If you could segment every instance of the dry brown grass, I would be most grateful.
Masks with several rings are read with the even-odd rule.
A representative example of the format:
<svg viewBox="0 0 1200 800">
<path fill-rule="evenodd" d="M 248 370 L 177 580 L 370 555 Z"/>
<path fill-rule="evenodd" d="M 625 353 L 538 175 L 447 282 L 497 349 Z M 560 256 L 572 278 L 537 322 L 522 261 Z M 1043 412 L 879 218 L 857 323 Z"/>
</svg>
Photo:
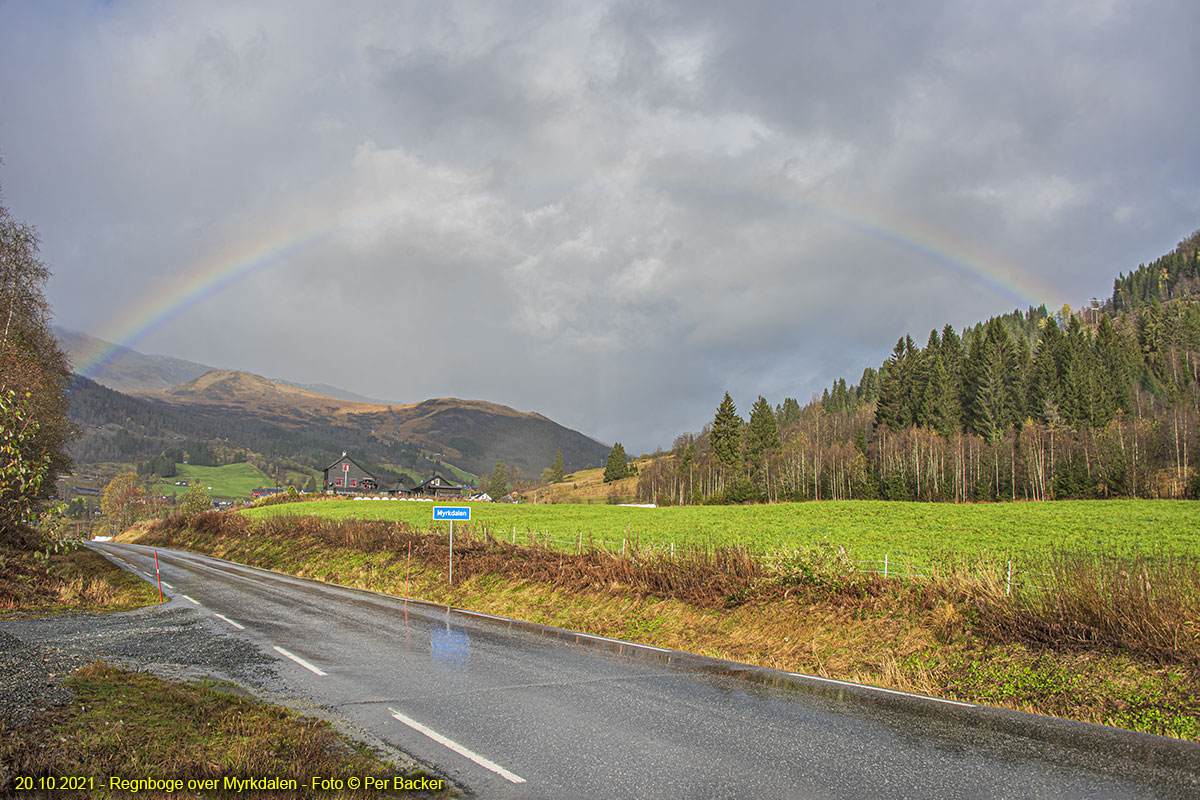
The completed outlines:
<svg viewBox="0 0 1200 800">
<path fill-rule="evenodd" d="M 77 695 L 77 704 L 38 713 L 28 723 L 15 729 L 0 724 L 0 763 L 7 765 L 13 775 L 59 779 L 63 776 L 93 776 L 94 787 L 90 791 L 62 793 L 76 796 L 125 797 L 131 793 L 106 789 L 108 776 L 183 780 L 262 777 L 293 778 L 303 787 L 313 775 L 341 777 L 372 775 L 381 778 L 407 774 L 363 748 L 337 735 L 328 723 L 295 714 L 207 684 L 195 685 L 165 682 L 144 673 L 129 672 L 98 662 L 81 669 L 67 681 Z M 235 791 L 183 791 L 170 793 L 139 791 L 138 796 L 163 797 L 241 796 Z M 364 797 L 389 796 L 447 796 L 450 790 L 435 793 L 345 791 L 338 796 Z M 270 792 L 273 797 L 327 797 L 329 793 L 300 787 L 294 791 Z M 0 795 L 13 788 L 0 785 Z"/>
<path fill-rule="evenodd" d="M 562 504 L 579 503 L 592 504 L 609 502 L 615 497 L 621 502 L 632 502 L 637 496 L 638 477 L 634 476 L 607 483 L 603 481 L 604 467 L 589 470 L 581 470 L 565 477 L 564 482 L 539 486 L 525 493 L 523 497 L 532 503 L 553 503 Z"/>
<path fill-rule="evenodd" d="M 1200 561 L 1182 557 L 1111 556 L 1056 552 L 1049 554 L 1042 564 L 1028 568 L 1036 577 L 1008 592 L 1004 576 L 997 565 L 974 565 L 942 570 L 931 582 L 931 590 L 943 596 L 958 609 L 972 610 L 977 631 L 992 641 L 1018 641 L 1033 646 L 1065 650 L 1111 649 L 1150 658 L 1160 662 L 1200 666 Z"/>
<path fill-rule="evenodd" d="M 27 552 L 0 551 L 0 617 L 39 615 L 79 611 L 97 612 L 129 610 L 158 602 L 158 595 L 148 584 L 110 562 L 102 556 L 82 548 L 75 548 L 52 554 L 46 559 Z"/>
</svg>

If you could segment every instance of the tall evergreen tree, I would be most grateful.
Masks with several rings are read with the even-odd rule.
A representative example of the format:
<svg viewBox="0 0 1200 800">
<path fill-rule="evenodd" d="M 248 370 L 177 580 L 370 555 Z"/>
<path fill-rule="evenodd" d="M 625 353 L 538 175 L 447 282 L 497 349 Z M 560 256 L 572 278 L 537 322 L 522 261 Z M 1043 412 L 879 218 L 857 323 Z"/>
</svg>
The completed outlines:
<svg viewBox="0 0 1200 800">
<path fill-rule="evenodd" d="M 554 461 L 551 467 L 551 478 L 554 483 L 562 482 L 564 478 L 563 457 L 562 448 L 559 447 Z"/>
<path fill-rule="evenodd" d="M 997 318 L 992 318 L 985 326 L 982 333 L 973 337 L 967 365 L 968 380 L 970 387 L 970 428 L 991 442 L 997 441 L 1009 427 L 1020 421 L 1023 405 L 1021 398 L 1023 383 L 1020 367 L 1014 344 L 1004 324 Z"/>
<path fill-rule="evenodd" d="M 797 400 L 791 397 L 786 397 L 781 406 L 776 409 L 777 420 L 779 428 L 784 429 L 794 424 L 800 420 L 801 416 L 801 409 Z"/>
<path fill-rule="evenodd" d="M 617 442 L 611 449 L 607 459 L 603 477 L 603 481 L 607 483 L 627 477 L 629 475 L 628 458 L 626 453 L 621 443 Z"/>
<path fill-rule="evenodd" d="M 738 468 L 741 460 L 743 420 L 738 416 L 735 405 L 729 393 L 725 392 L 724 396 L 717 409 L 709 434 L 710 442 L 713 454 L 718 463 L 728 470 L 739 472 Z"/>
<path fill-rule="evenodd" d="M 494 499 L 498 499 L 508 494 L 509 489 L 508 474 L 508 470 L 507 466 L 503 460 L 498 460 L 491 475 L 487 490 L 488 494 Z"/>
<path fill-rule="evenodd" d="M 1062 382 L 1060 372 L 1063 344 L 1061 332 L 1053 317 L 1045 321 L 1041 336 L 1036 345 L 1027 381 L 1027 405 L 1030 415 L 1047 424 L 1058 426 L 1062 424 Z"/>
<path fill-rule="evenodd" d="M 776 418 L 768 402 L 760 395 L 752 407 L 747 432 L 745 449 L 752 473 L 757 476 L 761 471 L 764 463 L 771 453 L 778 450 L 782 445 Z"/>
</svg>

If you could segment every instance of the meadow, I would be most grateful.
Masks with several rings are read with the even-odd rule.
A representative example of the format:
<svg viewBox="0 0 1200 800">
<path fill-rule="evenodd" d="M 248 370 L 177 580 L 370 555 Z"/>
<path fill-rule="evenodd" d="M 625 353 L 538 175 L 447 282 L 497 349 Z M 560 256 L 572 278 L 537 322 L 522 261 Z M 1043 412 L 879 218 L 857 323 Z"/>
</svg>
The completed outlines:
<svg viewBox="0 0 1200 800">
<path fill-rule="evenodd" d="M 176 476 L 154 485 L 151 490 L 154 495 L 166 495 L 179 494 L 187 491 L 188 486 L 175 486 L 174 481 L 185 481 L 190 485 L 198 482 L 203 488 L 211 487 L 211 495 L 216 499 L 248 498 L 253 490 L 261 487 L 274 486 L 274 481 L 254 465 L 247 463 L 238 463 L 218 467 L 178 464 Z"/>
<path fill-rule="evenodd" d="M 473 503 L 470 530 L 511 541 L 515 529 L 518 543 L 530 541 L 530 531 L 566 542 L 589 541 L 618 550 L 623 542 L 702 550 L 733 543 L 753 552 L 822 544 L 845 547 L 857 559 L 923 564 L 949 555 L 969 559 L 1041 558 L 1052 550 L 1120 555 L 1171 555 L 1200 557 L 1200 502 L 1141 500 L 1079 501 L 1036 503 L 942 504 L 873 501 L 830 501 L 749 506 L 707 506 L 644 508 L 609 505 L 520 505 Z M 446 523 L 431 523 L 431 503 L 416 501 L 324 500 L 270 506 L 240 511 L 257 520 L 282 515 L 314 515 L 329 519 L 372 519 L 402 521 L 421 529 L 446 531 Z"/>
</svg>

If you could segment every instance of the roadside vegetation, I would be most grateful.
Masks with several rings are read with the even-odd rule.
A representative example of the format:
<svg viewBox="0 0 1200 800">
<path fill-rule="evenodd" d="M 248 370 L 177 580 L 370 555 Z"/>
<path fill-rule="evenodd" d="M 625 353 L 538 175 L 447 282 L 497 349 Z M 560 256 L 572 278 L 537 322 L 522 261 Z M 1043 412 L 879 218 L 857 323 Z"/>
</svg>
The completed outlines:
<svg viewBox="0 0 1200 800">
<path fill-rule="evenodd" d="M 158 602 L 157 591 L 146 582 L 100 555 L 75 545 L 60 544 L 48 553 L 40 552 L 32 556 L 28 552 L 0 549 L 0 619 L 72 612 L 96 613 L 126 611 Z"/>
<path fill-rule="evenodd" d="M 136 794 L 154 797 L 233 797 L 247 794 L 277 797 L 329 797 L 333 792 L 313 790 L 308 784 L 313 776 L 341 778 L 372 776 L 391 782 L 397 777 L 419 780 L 424 773 L 401 770 L 366 748 L 339 735 L 330 724 L 255 701 L 233 687 L 204 682 L 197 685 L 163 682 L 146 673 L 126 671 L 98 661 L 77 671 L 66 683 L 76 694 L 76 704 L 40 712 L 18 729 L 0 723 L 0 762 L 8 766 L 10 781 L 19 776 L 32 776 L 35 789 L 41 780 L 63 781 L 65 777 L 86 776 L 85 792 L 66 791 L 62 794 L 103 798 L 131 796 L 129 791 L 115 791 L 107 784 L 111 776 L 180 781 L 184 789 L 167 792 L 139 790 Z M 245 779 L 252 776 L 298 781 L 294 791 L 244 792 L 224 789 L 224 777 Z M 437 792 L 390 792 L 340 790 L 337 797 L 448 797 L 450 788 Z M 187 788 L 190 781 L 207 781 L 215 788 Z"/>
<path fill-rule="evenodd" d="M 899 578 L 861 571 L 852 552 L 822 542 L 778 548 L 766 559 L 735 544 L 700 552 L 631 545 L 624 556 L 584 545 L 573 552 L 513 543 L 456 525 L 453 586 L 447 585 L 448 537 L 400 522 L 274 515 L 256 520 L 245 515 L 212 512 L 188 522 L 181 517 L 150 523 L 125 536 L 140 543 L 178 547 L 303 576 L 730 660 L 1200 741 L 1200 561 L 1194 556 L 1048 551 L 1037 564 L 1040 584 L 1009 587 L 1004 561 L 945 556 L 925 578 Z M 285 512 L 303 504 L 273 506 Z"/>
</svg>

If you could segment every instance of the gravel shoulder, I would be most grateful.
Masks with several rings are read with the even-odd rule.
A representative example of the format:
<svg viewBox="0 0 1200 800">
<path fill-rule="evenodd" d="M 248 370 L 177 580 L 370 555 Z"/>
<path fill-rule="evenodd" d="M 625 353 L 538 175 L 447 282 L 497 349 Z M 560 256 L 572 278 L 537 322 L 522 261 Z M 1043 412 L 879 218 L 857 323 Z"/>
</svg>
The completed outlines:
<svg viewBox="0 0 1200 800">
<path fill-rule="evenodd" d="M 73 692 L 61 682 L 73 671 L 98 659 L 129 670 L 146 671 L 164 680 L 193 682 L 205 679 L 226 682 L 263 701 L 288 708 L 305 715 L 328 720 L 343 735 L 367 744 L 403 770 L 423 769 L 433 775 L 436 771 L 351 724 L 333 710 L 307 701 L 289 686 L 276 669 L 277 661 L 217 625 L 210 616 L 177 600 L 163 605 L 115 614 L 66 614 L 48 617 L 0 621 L 0 718 L 17 726 L 39 711 L 74 702 Z"/>
<path fill-rule="evenodd" d="M 232 637 L 209 622 L 202 614 L 188 608 L 171 608 L 170 604 L 115 614 L 71 614 L 0 622 L 0 673 L 6 676 L 0 684 L 0 712 L 18 725 L 30 713 L 73 700 L 70 693 L 59 681 L 77 668 L 98 658 L 122 667 L 147 671 L 167 680 L 196 680 L 204 678 L 226 681 L 271 695 L 285 692 L 271 660 L 248 643 Z"/>
</svg>

